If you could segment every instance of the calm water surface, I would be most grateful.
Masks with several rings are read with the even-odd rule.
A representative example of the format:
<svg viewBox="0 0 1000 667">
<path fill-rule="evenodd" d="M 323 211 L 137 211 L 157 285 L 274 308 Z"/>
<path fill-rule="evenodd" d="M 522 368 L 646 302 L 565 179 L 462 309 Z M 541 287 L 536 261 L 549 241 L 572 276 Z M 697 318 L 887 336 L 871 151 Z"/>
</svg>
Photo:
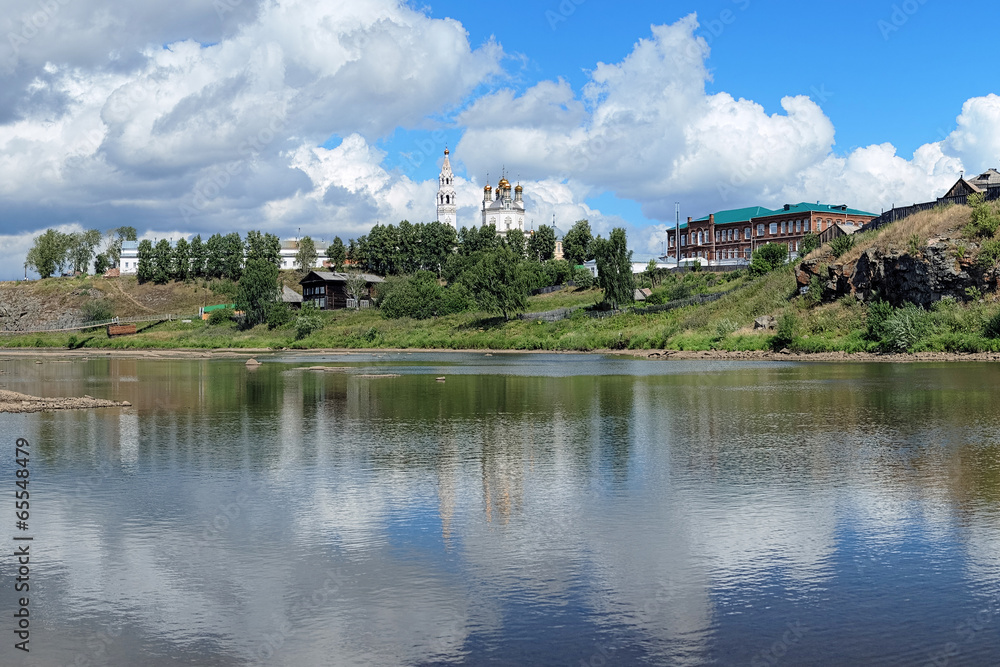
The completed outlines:
<svg viewBox="0 0 1000 667">
<path fill-rule="evenodd" d="M 255 371 L 236 360 L 0 359 L 0 387 L 38 395 L 84 395 L 130 400 L 134 408 L 1 416 L 0 497 L 13 495 L 13 439 L 27 437 L 31 444 L 32 626 L 30 657 L 13 650 L 13 559 L 1 560 L 0 664 L 38 665 L 932 665 L 996 665 L 1000 660 L 1000 369 L 991 364 L 879 365 L 647 362 L 586 356 L 385 354 L 318 357 L 271 356 Z M 2 538 L 13 545 L 13 508 L 4 504 Z M 343 367 L 334 373 L 305 370 L 319 364 Z"/>
</svg>

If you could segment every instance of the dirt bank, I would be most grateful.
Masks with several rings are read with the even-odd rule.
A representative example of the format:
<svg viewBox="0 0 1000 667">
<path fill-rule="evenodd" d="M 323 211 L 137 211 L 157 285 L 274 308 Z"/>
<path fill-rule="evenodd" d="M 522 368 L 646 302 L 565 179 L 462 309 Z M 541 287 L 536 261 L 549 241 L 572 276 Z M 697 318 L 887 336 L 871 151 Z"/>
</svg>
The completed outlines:
<svg viewBox="0 0 1000 667">
<path fill-rule="evenodd" d="M 1000 353 L 967 353 L 930 352 L 907 354 L 886 354 L 837 352 L 817 353 L 785 353 L 766 351 L 718 351 L 624 350 L 599 349 L 588 351 L 504 350 L 469 349 L 400 349 L 396 348 L 283 350 L 234 348 L 209 350 L 193 349 L 118 350 L 87 349 L 75 350 L 36 348 L 0 349 L 0 362 L 5 358 L 71 359 L 105 358 L 110 357 L 132 359 L 169 359 L 173 358 L 200 359 L 224 358 L 245 360 L 248 356 L 258 357 L 265 362 L 268 354 L 301 357 L 306 361 L 309 357 L 327 355 L 367 355 L 436 353 L 441 354 L 464 354 L 497 356 L 519 354 L 555 354 L 560 355 L 585 354 L 622 356 L 653 361 L 689 361 L 702 360 L 871 363 L 960 362 L 1000 362 Z"/>
<path fill-rule="evenodd" d="M 62 398 L 42 398 L 5 390 L 0 390 L 0 413 L 30 413 L 48 410 L 81 409 L 108 407 L 127 407 L 131 405 L 128 401 L 120 402 L 102 399 L 96 399 L 89 396 Z"/>
</svg>

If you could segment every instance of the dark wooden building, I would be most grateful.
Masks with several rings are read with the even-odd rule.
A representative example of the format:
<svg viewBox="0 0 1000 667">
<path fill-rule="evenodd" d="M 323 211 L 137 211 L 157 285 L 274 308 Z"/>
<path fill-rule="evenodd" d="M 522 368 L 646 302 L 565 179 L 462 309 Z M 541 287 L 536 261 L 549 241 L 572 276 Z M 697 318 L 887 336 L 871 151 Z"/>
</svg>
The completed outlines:
<svg viewBox="0 0 1000 667">
<path fill-rule="evenodd" d="M 369 274 L 361 274 L 366 284 L 358 304 L 353 304 L 354 298 L 349 295 L 347 288 L 349 274 L 319 271 L 313 271 L 301 280 L 303 304 L 311 303 L 321 310 L 329 310 L 342 309 L 350 307 L 367 307 L 374 296 L 374 286 L 383 282 L 382 278 Z"/>
</svg>

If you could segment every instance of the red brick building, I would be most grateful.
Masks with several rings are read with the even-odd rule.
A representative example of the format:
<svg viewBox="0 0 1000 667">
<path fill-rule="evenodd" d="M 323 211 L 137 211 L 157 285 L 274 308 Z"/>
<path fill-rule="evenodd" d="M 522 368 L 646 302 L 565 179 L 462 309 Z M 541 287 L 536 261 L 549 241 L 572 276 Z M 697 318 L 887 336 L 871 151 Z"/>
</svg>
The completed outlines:
<svg viewBox="0 0 1000 667">
<path fill-rule="evenodd" d="M 673 258 L 679 253 L 680 262 L 698 259 L 711 265 L 740 264 L 746 263 L 757 246 L 769 243 L 782 243 L 792 255 L 799 251 L 802 239 L 809 233 L 819 234 L 838 224 L 855 231 L 878 215 L 850 208 L 845 205 L 802 204 L 785 205 L 782 209 L 772 210 L 761 207 L 753 207 L 723 211 L 695 220 L 690 219 L 682 224 L 678 234 L 673 228 L 668 228 L 667 256 Z"/>
</svg>

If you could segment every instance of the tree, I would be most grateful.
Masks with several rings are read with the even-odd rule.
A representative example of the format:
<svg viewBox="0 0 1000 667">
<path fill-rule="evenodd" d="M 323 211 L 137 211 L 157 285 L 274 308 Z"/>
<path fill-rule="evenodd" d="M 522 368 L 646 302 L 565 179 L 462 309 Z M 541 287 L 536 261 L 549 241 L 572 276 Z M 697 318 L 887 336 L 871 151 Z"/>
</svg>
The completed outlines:
<svg viewBox="0 0 1000 667">
<path fill-rule="evenodd" d="M 544 262 L 553 259 L 555 250 L 556 242 L 555 233 L 552 227 L 545 225 L 541 225 L 530 237 L 528 244 L 528 256 L 540 262 Z"/>
<path fill-rule="evenodd" d="M 299 242 L 295 262 L 301 271 L 308 271 L 315 267 L 318 259 L 318 255 L 314 241 L 309 236 L 305 236 Z"/>
<path fill-rule="evenodd" d="M 217 233 L 210 236 L 205 245 L 205 275 L 210 278 L 221 278 L 224 274 L 226 266 L 225 255 L 225 243 L 222 236 Z"/>
<path fill-rule="evenodd" d="M 181 281 L 186 281 L 190 274 L 190 245 L 186 239 L 182 238 L 176 242 L 173 252 L 172 267 L 172 276 L 174 280 Z"/>
<path fill-rule="evenodd" d="M 77 232 L 70 235 L 69 247 L 67 251 L 69 262 L 74 272 L 87 273 L 90 263 L 94 256 L 96 247 L 100 244 L 102 236 L 99 230 L 88 230 L 83 232 Z"/>
<path fill-rule="evenodd" d="M 222 277 L 235 281 L 239 281 L 242 273 L 244 258 L 244 245 L 238 233 L 234 232 L 222 237 Z"/>
<path fill-rule="evenodd" d="M 817 234 L 810 232 L 804 236 L 801 243 L 799 256 L 803 258 L 821 246 L 821 240 Z"/>
<path fill-rule="evenodd" d="M 108 257 L 105 253 L 100 253 L 95 258 L 94 271 L 96 275 L 103 275 L 112 265 Z"/>
<path fill-rule="evenodd" d="M 627 237 L 624 228 L 614 228 L 606 241 L 599 237 L 592 244 L 598 272 L 598 284 L 604 291 L 604 300 L 612 305 L 616 309 L 622 305 L 633 303 L 635 286 L 631 263 L 631 252 L 627 247 Z"/>
<path fill-rule="evenodd" d="M 205 276 L 206 254 L 205 247 L 199 234 L 192 239 L 189 246 L 190 264 L 190 275 L 196 278 Z"/>
<path fill-rule="evenodd" d="M 345 289 L 353 298 L 359 301 L 365 299 L 368 295 L 367 287 L 368 283 L 364 275 L 358 272 L 351 272 L 347 274 Z"/>
<path fill-rule="evenodd" d="M 144 283 L 152 280 L 154 273 L 154 263 L 153 259 L 154 251 L 151 240 L 145 239 L 138 243 L 137 260 L 137 278 L 139 283 Z"/>
<path fill-rule="evenodd" d="M 112 266 L 119 266 L 121 250 L 123 241 L 137 241 L 137 232 L 134 226 L 121 226 L 110 230 L 105 233 L 106 244 L 105 253 Z"/>
<path fill-rule="evenodd" d="M 518 259 L 524 258 L 526 249 L 526 238 L 524 232 L 519 229 L 508 230 L 504 239 L 507 245 Z"/>
<path fill-rule="evenodd" d="M 650 259 L 645 269 L 645 273 L 650 282 L 650 286 L 654 288 L 656 287 L 656 279 L 658 271 L 657 263 L 655 259 Z"/>
<path fill-rule="evenodd" d="M 53 229 L 47 229 L 44 233 L 34 239 L 34 244 L 27 254 L 24 267 L 34 270 L 42 279 L 50 277 L 65 266 L 67 251 L 70 245 L 70 239 L 68 235 Z"/>
<path fill-rule="evenodd" d="M 563 242 L 563 253 L 565 258 L 569 261 L 572 266 L 576 266 L 581 265 L 588 260 L 595 257 L 590 246 L 593 241 L 593 237 L 588 220 L 584 219 L 576 222 L 569 232 L 566 233 Z"/>
<path fill-rule="evenodd" d="M 170 280 L 173 274 L 173 253 L 170 242 L 166 239 L 161 239 L 154 248 L 153 252 L 152 281 L 158 284 L 165 284 Z"/>
<path fill-rule="evenodd" d="M 339 236 L 335 236 L 332 243 L 328 246 L 327 253 L 327 257 L 336 272 L 343 272 L 346 258 L 346 250 L 343 242 Z"/>
<path fill-rule="evenodd" d="M 750 275 L 754 277 L 761 276 L 785 264 L 787 257 L 787 247 L 782 244 L 767 243 L 757 248 L 753 253 L 749 270 Z"/>
<path fill-rule="evenodd" d="M 527 306 L 527 289 L 523 274 L 519 270 L 519 260 L 508 247 L 501 247 L 484 253 L 474 267 L 466 272 L 465 276 L 469 289 L 479 305 L 484 311 L 501 315 L 508 321 L 512 316 L 524 311 Z"/>
<path fill-rule="evenodd" d="M 247 235 L 245 244 L 246 248 L 246 262 L 256 259 L 260 259 L 272 264 L 279 269 L 281 265 L 281 257 L 280 253 L 281 247 L 280 239 L 276 235 L 268 233 L 262 234 L 258 231 L 252 229 Z"/>
<path fill-rule="evenodd" d="M 278 285 L 279 273 L 278 264 L 257 253 L 253 258 L 247 260 L 240 280 L 235 304 L 237 309 L 245 313 L 244 326 L 250 328 L 266 322 L 270 311 L 277 303 L 280 293 Z"/>
<path fill-rule="evenodd" d="M 419 249 L 420 255 L 420 266 L 426 270 L 438 272 L 455 252 L 457 241 L 457 231 L 449 225 L 438 222 L 433 222 L 425 225 L 418 225 L 420 241 Z"/>
</svg>

